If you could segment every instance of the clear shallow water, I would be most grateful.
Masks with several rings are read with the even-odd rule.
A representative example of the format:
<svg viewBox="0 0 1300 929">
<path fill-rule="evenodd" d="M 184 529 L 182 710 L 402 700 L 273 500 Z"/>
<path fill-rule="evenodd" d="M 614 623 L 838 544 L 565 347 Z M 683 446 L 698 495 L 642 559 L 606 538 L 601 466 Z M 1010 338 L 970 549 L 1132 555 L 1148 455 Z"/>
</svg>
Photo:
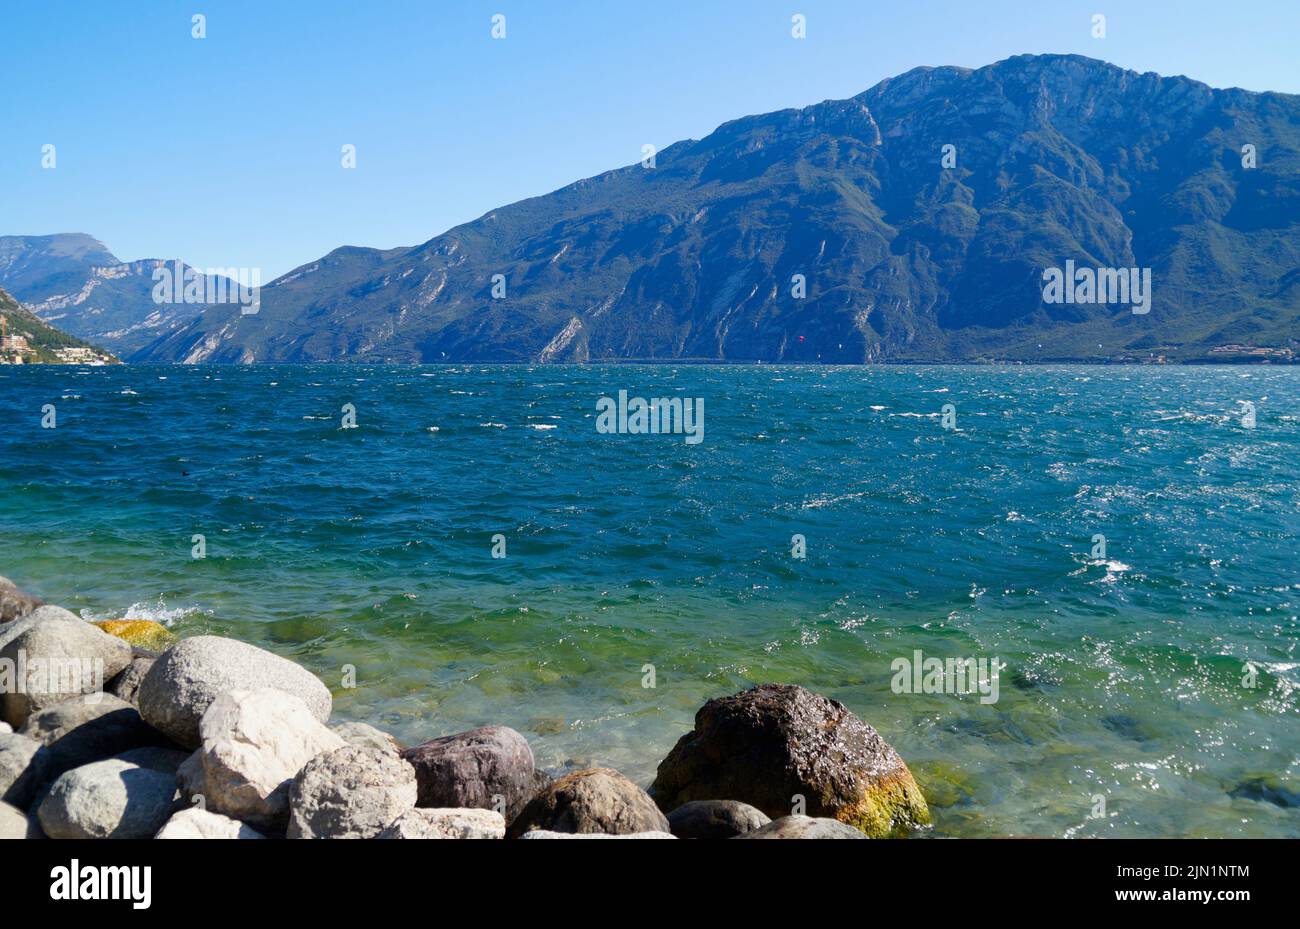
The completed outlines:
<svg viewBox="0 0 1300 929">
<path fill-rule="evenodd" d="M 169 621 L 180 634 L 227 633 L 296 658 L 334 686 L 336 717 L 369 720 L 412 743 L 485 723 L 509 724 L 528 736 L 543 767 L 612 764 L 644 784 L 704 700 L 765 681 L 796 682 L 845 702 L 899 749 L 932 801 L 936 835 L 1300 836 L 1300 557 L 1300 371 L 1262 368 L 294 367 L 208 368 L 0 368 L 0 573 L 94 619 L 132 614 Z M 623 389 L 633 395 L 705 398 L 705 441 L 596 433 L 595 400 Z M 994 705 L 970 695 L 893 693 L 891 662 L 916 650 L 938 657 L 1000 658 L 1006 665 Z M 1256 404 L 1257 428 L 1240 425 L 1240 400 Z M 39 428 L 44 403 L 57 405 L 58 429 Z M 940 428 L 942 404 L 955 404 L 958 430 Z M 807 536 L 807 559 L 790 558 L 792 534 Z M 356 406 L 357 429 L 340 429 L 343 404 Z M 193 534 L 206 535 L 207 559 L 190 558 Z M 1107 536 L 1107 559 L 1091 558 L 1093 534 Z M 505 535 L 508 558 L 491 558 L 492 534 Z M 1242 687 L 1245 660 L 1258 667 L 1257 688 Z M 1090 819 L 1095 794 L 1106 796 L 1106 818 Z M 644 664 L 655 665 L 656 688 L 642 687 Z M 342 688 L 345 665 L 356 667 L 357 688 Z"/>
</svg>

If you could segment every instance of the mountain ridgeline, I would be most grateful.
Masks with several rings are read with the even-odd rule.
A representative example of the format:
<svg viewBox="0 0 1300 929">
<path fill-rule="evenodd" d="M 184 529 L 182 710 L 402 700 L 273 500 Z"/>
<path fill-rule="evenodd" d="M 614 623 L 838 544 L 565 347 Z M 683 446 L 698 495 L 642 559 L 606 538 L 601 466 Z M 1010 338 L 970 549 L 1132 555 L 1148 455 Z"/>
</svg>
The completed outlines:
<svg viewBox="0 0 1300 929">
<path fill-rule="evenodd" d="M 915 69 L 852 98 L 730 121 L 702 140 L 680 142 L 658 153 L 653 167 L 633 164 L 497 210 L 415 247 L 389 250 L 344 247 L 263 287 L 259 314 L 243 315 L 238 306 L 213 306 L 139 350 L 134 359 L 173 362 L 590 362 L 655 359 L 765 362 L 1198 361 L 1250 356 L 1290 361 L 1300 332 L 1300 96 L 1216 89 L 1185 78 L 1140 74 L 1079 56 L 1018 56 L 978 70 L 949 67 Z M 1150 269 L 1149 313 L 1126 304 L 1044 301 L 1044 271 L 1070 262 L 1082 268 Z"/>
<path fill-rule="evenodd" d="M 71 334 L 105 346 L 126 357 L 195 318 L 204 307 L 200 304 L 175 300 L 164 303 L 154 301 L 155 270 L 174 263 L 159 259 L 122 262 L 98 240 L 83 233 L 40 236 L 0 236 L 0 284 L 44 322 L 57 325 Z M 205 283 L 218 278 L 203 275 Z"/>
</svg>

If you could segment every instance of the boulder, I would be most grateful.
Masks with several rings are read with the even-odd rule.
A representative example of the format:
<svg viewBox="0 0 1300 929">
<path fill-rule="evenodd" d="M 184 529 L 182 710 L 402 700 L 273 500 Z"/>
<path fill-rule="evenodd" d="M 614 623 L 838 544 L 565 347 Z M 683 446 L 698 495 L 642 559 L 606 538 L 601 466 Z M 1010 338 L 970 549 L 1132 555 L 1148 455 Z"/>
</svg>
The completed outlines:
<svg viewBox="0 0 1300 929">
<path fill-rule="evenodd" d="M 108 688 L 109 692 L 121 699 L 133 704 L 137 704 L 140 685 L 148 671 L 154 663 L 155 659 L 136 655 L 125 669 L 110 681 Z"/>
<path fill-rule="evenodd" d="M 673 839 L 678 838 L 669 832 L 655 831 L 621 834 L 587 833 L 568 833 L 543 830 L 533 830 L 523 834 L 518 838 L 533 840 L 566 839 Z"/>
<path fill-rule="evenodd" d="M 0 661 L 5 663 L 6 670 L 0 670 L 0 678 L 12 673 L 14 680 L 1 683 L 3 719 L 16 729 L 34 712 L 63 701 L 72 695 L 102 692 L 105 683 L 125 668 L 131 662 L 131 647 L 124 642 L 71 615 L 44 614 L 59 608 L 42 607 L 30 616 L 31 624 L 7 641 L 0 651 Z"/>
<path fill-rule="evenodd" d="M 405 745 L 391 735 L 363 722 L 346 721 L 332 724 L 328 727 L 350 745 L 362 748 L 373 748 L 399 754 L 406 749 Z"/>
<path fill-rule="evenodd" d="M 44 603 L 41 599 L 18 589 L 13 583 L 6 578 L 0 578 L 5 583 L 0 583 L 0 624 L 9 623 L 27 616 Z"/>
<path fill-rule="evenodd" d="M 206 809 L 229 816 L 263 831 L 278 831 L 285 826 L 289 813 L 289 790 L 292 779 L 316 756 L 346 746 L 342 739 L 326 728 L 300 698 L 276 688 L 224 693 L 211 702 L 201 721 L 201 778 L 196 779 L 192 764 L 187 760 L 177 780 L 192 793 L 203 795 Z"/>
<path fill-rule="evenodd" d="M 47 782 L 46 769 L 48 762 L 48 750 L 35 740 L 19 734 L 0 735 L 0 799 L 20 809 L 27 810 L 36 796 L 38 789 Z"/>
<path fill-rule="evenodd" d="M 164 750 L 142 749 L 64 772 L 54 783 L 36 812 L 44 834 L 56 839 L 149 838 L 156 834 L 176 809 L 176 784 L 175 767 L 184 754 L 167 751 L 174 758 L 170 765 L 164 762 Z"/>
<path fill-rule="evenodd" d="M 290 812 L 287 837 L 291 839 L 331 838 L 374 838 L 398 818 L 415 807 L 417 793 L 415 773 L 410 764 L 389 750 L 346 745 L 310 760 L 294 777 L 289 792 Z"/>
<path fill-rule="evenodd" d="M 725 698 L 711 700 L 697 712 L 694 730 L 681 738 L 660 765 L 650 792 L 661 809 L 670 811 L 692 800 L 733 799 L 752 805 L 771 817 L 785 817 L 801 796 L 809 817 L 830 817 L 854 826 L 873 838 L 895 834 L 931 821 L 926 802 L 905 763 L 878 733 L 841 704 L 796 686 L 768 684 Z"/>
<path fill-rule="evenodd" d="M 135 707 L 112 695 L 103 693 L 74 697 L 32 714 L 19 732 L 49 748 L 42 783 L 48 783 L 67 771 L 86 764 L 118 755 L 127 750 L 149 746 L 168 747 L 167 739 L 143 721 Z"/>
<path fill-rule="evenodd" d="M 759 829 L 742 834 L 735 837 L 741 839 L 864 839 L 868 837 L 861 830 L 832 818 L 816 818 L 800 815 L 793 815 L 780 818 Z"/>
<path fill-rule="evenodd" d="M 688 802 L 669 813 L 667 818 L 673 835 L 683 839 L 727 839 L 761 828 L 773 821 L 765 814 L 748 804 L 725 800 L 702 800 Z"/>
<path fill-rule="evenodd" d="M 417 808 L 408 811 L 392 823 L 379 834 L 379 839 L 504 839 L 507 822 L 502 815 L 492 810 L 478 809 L 443 809 Z"/>
<path fill-rule="evenodd" d="M 514 818 L 535 794 L 534 757 L 527 740 L 515 730 L 501 726 L 489 726 L 436 739 L 404 751 L 401 756 L 414 766 L 419 787 L 418 806 L 433 808 L 477 808 L 502 810 L 508 820 Z"/>
<path fill-rule="evenodd" d="M 38 839 L 43 837 L 38 821 L 21 810 L 5 802 L 0 802 L 0 840 L 11 839 Z"/>
<path fill-rule="evenodd" d="M 211 636 L 199 636 L 182 640 L 160 656 L 144 677 L 138 692 L 140 711 L 147 722 L 184 747 L 197 748 L 200 743 L 199 723 L 208 708 L 220 694 L 230 691 L 278 690 L 300 699 L 319 723 L 328 720 L 333 699 L 325 685 L 307 670 L 279 656 L 233 639 Z"/>
<path fill-rule="evenodd" d="M 107 620 L 92 623 L 105 632 L 123 640 L 135 648 L 155 653 L 163 651 L 176 642 L 176 636 L 161 623 L 147 620 Z"/>
<path fill-rule="evenodd" d="M 265 839 L 265 836 L 243 823 L 220 814 L 197 808 L 188 808 L 175 813 L 155 835 L 155 839 Z"/>
<path fill-rule="evenodd" d="M 13 728 L 8 723 L 0 721 L 0 735 L 10 734 L 13 733 Z"/>
<path fill-rule="evenodd" d="M 559 778 L 533 798 L 509 827 L 508 837 L 516 838 L 531 830 L 541 830 L 570 833 L 592 833 L 623 834 L 670 831 L 668 821 L 645 791 L 617 771 L 607 768 L 594 768 L 573 773 Z"/>
</svg>

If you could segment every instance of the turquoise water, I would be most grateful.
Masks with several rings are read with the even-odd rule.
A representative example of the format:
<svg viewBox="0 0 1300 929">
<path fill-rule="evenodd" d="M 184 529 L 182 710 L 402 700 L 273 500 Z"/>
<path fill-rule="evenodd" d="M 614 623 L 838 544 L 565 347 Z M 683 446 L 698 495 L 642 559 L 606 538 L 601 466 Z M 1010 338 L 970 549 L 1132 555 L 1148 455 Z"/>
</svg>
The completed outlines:
<svg viewBox="0 0 1300 929">
<path fill-rule="evenodd" d="M 0 367 L 0 573 L 93 619 L 132 615 L 166 620 L 177 632 L 231 634 L 296 658 L 333 686 L 337 716 L 374 722 L 412 743 L 485 723 L 519 728 L 547 768 L 609 763 L 644 784 L 704 700 L 764 681 L 797 682 L 842 701 L 882 732 L 907 760 L 933 803 L 935 835 L 1300 836 L 1300 568 L 1300 370 L 1260 368 L 427 367 Z M 680 436 L 598 434 L 595 402 L 618 393 L 705 399 L 704 442 L 691 446 Z M 975 694 L 893 692 L 891 662 L 919 650 L 929 657 L 1001 659 L 998 702 L 983 704 Z M 57 429 L 40 428 L 45 403 L 55 404 Z M 806 536 L 806 559 L 791 558 L 792 535 Z M 1241 400 L 1255 404 L 1256 427 L 1243 426 Z M 340 428 L 345 403 L 356 408 L 356 428 Z M 206 559 L 192 558 L 193 535 L 206 537 Z M 943 429 L 943 404 L 954 404 L 956 429 Z M 505 537 L 506 558 L 491 557 L 496 533 Z M 1106 556 L 1093 557 L 1094 535 L 1106 536 Z"/>
</svg>

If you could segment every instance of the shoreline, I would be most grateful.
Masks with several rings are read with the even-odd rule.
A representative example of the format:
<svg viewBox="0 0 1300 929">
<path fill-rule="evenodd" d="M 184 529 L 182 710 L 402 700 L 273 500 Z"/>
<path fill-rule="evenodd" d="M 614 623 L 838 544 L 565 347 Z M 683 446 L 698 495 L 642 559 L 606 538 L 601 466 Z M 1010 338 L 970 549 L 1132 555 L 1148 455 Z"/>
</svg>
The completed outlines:
<svg viewBox="0 0 1300 929">
<path fill-rule="evenodd" d="M 438 734 L 411 748 L 365 722 L 330 722 L 333 696 L 316 676 L 289 660 L 235 639 L 204 635 L 179 638 L 149 619 L 89 621 L 40 600 L 0 576 L 0 676 L 9 671 L 0 700 L 0 838 L 565 838 L 578 837 L 705 838 L 885 838 L 929 829 L 930 811 L 907 765 L 877 732 L 842 705 L 797 686 L 768 684 L 709 700 L 696 715 L 696 724 L 660 763 L 654 783 L 644 789 L 611 768 L 587 768 L 553 777 L 537 768 L 529 741 L 511 728 L 489 724 L 466 732 Z M 40 675 L 58 666 L 60 688 L 42 686 Z"/>
</svg>

